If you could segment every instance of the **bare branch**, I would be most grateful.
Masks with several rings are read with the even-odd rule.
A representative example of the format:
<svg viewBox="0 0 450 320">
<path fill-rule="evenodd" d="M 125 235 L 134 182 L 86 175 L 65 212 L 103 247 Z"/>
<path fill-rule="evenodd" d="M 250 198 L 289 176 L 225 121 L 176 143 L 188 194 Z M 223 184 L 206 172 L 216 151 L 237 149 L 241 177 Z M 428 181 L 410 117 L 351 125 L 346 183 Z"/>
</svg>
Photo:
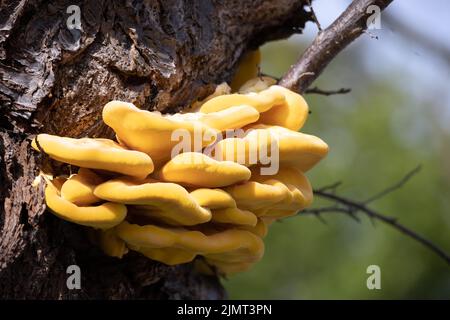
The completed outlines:
<svg viewBox="0 0 450 320">
<path fill-rule="evenodd" d="M 354 212 L 348 208 L 341 207 L 337 206 L 328 206 L 330 207 L 309 208 L 302 211 L 298 214 L 311 214 L 316 216 L 317 217 L 321 217 L 321 219 L 323 219 L 321 216 L 322 213 L 334 213 L 338 212 L 347 214 L 348 216 L 357 222 L 360 223 L 360 219 L 356 216 Z"/>
<path fill-rule="evenodd" d="M 310 9 L 311 15 L 313 20 L 317 27 L 320 33 L 323 29 L 322 28 L 319 21 L 318 21 L 317 17 L 313 8 L 310 0 L 306 0 L 307 3 Z"/>
<path fill-rule="evenodd" d="M 339 94 L 345 94 L 351 92 L 351 89 L 349 88 L 341 88 L 337 90 L 324 90 L 317 87 L 314 87 L 312 88 L 307 89 L 303 92 L 306 94 L 318 94 L 327 96 Z"/>
<path fill-rule="evenodd" d="M 312 214 L 319 215 L 320 213 L 339 212 L 350 213 L 361 212 L 365 213 L 369 217 L 381 221 L 391 226 L 404 234 L 417 241 L 435 253 L 443 259 L 450 265 L 450 256 L 445 251 L 429 240 L 403 225 L 398 222 L 396 218 L 390 217 L 382 214 L 368 207 L 363 203 L 359 202 L 328 192 L 315 189 L 314 194 L 325 199 L 332 200 L 341 205 L 338 207 L 325 207 L 323 212 L 320 208 L 314 209 L 310 209 L 300 212 L 300 214 Z M 330 208 L 336 209 L 332 211 Z"/>
<path fill-rule="evenodd" d="M 337 189 L 336 188 L 340 186 L 341 184 L 342 186 L 342 181 L 338 181 L 332 184 L 328 185 L 327 185 L 317 190 L 323 191 L 330 190 L 330 189 L 334 191 L 333 192 Z"/>
<path fill-rule="evenodd" d="M 367 204 L 374 201 L 379 199 L 388 194 L 400 188 L 405 184 L 415 175 L 421 170 L 421 165 L 419 165 L 405 175 L 401 180 L 378 193 L 372 196 L 362 203 Z"/>
<path fill-rule="evenodd" d="M 393 0 L 354 0 L 344 12 L 327 28 L 323 31 L 319 33 L 312 43 L 305 51 L 299 59 L 282 78 L 279 84 L 285 87 L 298 92 L 303 93 L 308 86 L 318 77 L 331 60 L 349 44 L 363 33 L 367 26 L 367 19 L 372 14 L 367 12 L 367 8 L 372 5 L 376 5 L 382 10 L 390 4 Z"/>
</svg>

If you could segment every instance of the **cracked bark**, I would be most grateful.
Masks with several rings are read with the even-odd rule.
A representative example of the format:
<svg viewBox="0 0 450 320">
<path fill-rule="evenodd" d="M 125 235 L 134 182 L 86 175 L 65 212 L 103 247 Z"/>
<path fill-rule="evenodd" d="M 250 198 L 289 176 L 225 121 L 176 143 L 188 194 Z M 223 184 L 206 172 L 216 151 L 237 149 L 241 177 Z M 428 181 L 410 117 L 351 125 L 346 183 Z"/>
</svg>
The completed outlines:
<svg viewBox="0 0 450 320">
<path fill-rule="evenodd" d="M 248 49 L 266 41 L 287 36 L 302 29 L 311 16 L 303 10 L 304 0 L 220 1 L 216 0 L 120 1 L 71 1 L 8 0 L 0 2 L 0 298 L 79 299 L 144 299 L 183 298 L 209 299 L 222 298 L 226 295 L 218 278 L 197 274 L 191 264 L 169 267 L 132 253 L 121 260 L 104 256 L 88 239 L 85 228 L 62 221 L 46 212 L 42 183 L 32 188 L 32 183 L 40 168 L 51 166 L 55 174 L 65 171 L 68 167 L 55 164 L 33 152 L 29 146 L 30 136 L 40 132 L 76 137 L 113 137 L 112 133 L 101 121 L 101 106 L 113 99 L 130 101 L 144 109 L 174 112 L 211 93 L 216 84 L 230 79 L 241 55 Z M 66 268 L 73 264 L 79 265 L 82 272 L 82 290 L 68 290 Z M 78 5 L 81 9 L 81 30 L 70 31 L 66 26 L 68 5 Z"/>
</svg>

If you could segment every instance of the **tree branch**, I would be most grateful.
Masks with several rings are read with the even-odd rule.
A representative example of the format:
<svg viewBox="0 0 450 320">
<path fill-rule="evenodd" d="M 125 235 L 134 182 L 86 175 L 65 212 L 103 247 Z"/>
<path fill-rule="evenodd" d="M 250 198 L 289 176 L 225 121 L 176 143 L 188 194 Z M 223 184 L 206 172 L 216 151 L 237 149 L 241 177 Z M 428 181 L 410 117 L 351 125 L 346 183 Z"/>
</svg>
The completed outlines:
<svg viewBox="0 0 450 320">
<path fill-rule="evenodd" d="M 390 217 L 380 213 L 368 207 L 367 204 L 376 200 L 400 188 L 421 170 L 421 166 L 420 164 L 401 178 L 398 182 L 362 202 L 355 201 L 348 198 L 336 195 L 336 188 L 340 186 L 342 182 L 337 182 L 333 184 L 314 190 L 314 194 L 325 199 L 334 201 L 335 205 L 316 208 L 308 208 L 298 213 L 301 214 L 310 214 L 314 215 L 324 222 L 323 218 L 321 216 L 322 213 L 342 213 L 346 214 L 357 222 L 361 222 L 355 213 L 361 212 L 365 213 L 372 220 L 379 220 L 391 226 L 413 239 L 417 241 L 435 253 L 450 264 L 450 256 L 445 251 L 435 244 L 414 231 L 399 223 L 396 218 Z"/>
<path fill-rule="evenodd" d="M 450 256 L 445 251 L 435 244 L 414 231 L 399 223 L 396 218 L 390 217 L 382 214 L 368 207 L 363 203 L 359 202 L 325 191 L 315 190 L 314 194 L 326 199 L 333 200 L 339 204 L 344 205 L 344 207 L 328 207 L 302 211 L 301 214 L 316 214 L 335 212 L 341 212 L 349 214 L 353 214 L 359 211 L 364 213 L 371 218 L 379 220 L 391 226 L 420 243 L 435 253 L 443 259 L 450 265 Z"/>
<path fill-rule="evenodd" d="M 324 90 L 317 87 L 315 87 L 307 89 L 303 92 L 306 94 L 316 94 L 328 96 L 332 95 L 341 94 L 345 94 L 351 92 L 351 89 L 349 88 L 341 88 L 337 90 Z"/>
<path fill-rule="evenodd" d="M 421 165 L 419 165 L 405 175 L 401 180 L 378 193 L 365 200 L 365 201 L 362 203 L 367 204 L 374 201 L 379 199 L 388 194 L 400 188 L 405 184 L 414 176 L 421 170 Z"/>
<path fill-rule="evenodd" d="M 319 32 L 322 32 L 323 29 L 322 28 L 320 22 L 319 22 L 315 13 L 314 8 L 313 8 L 310 0 L 306 0 L 307 3 L 310 10 L 311 16 L 318 29 Z"/>
<path fill-rule="evenodd" d="M 372 5 L 376 5 L 382 10 L 390 4 L 393 0 L 354 0 L 344 12 L 327 28 L 318 34 L 310 46 L 307 48 L 299 59 L 281 79 L 279 84 L 292 90 L 303 93 L 308 86 L 318 77 L 331 60 L 349 44 L 363 33 L 367 27 L 367 20 L 373 13 L 368 13 L 367 8 Z"/>
</svg>

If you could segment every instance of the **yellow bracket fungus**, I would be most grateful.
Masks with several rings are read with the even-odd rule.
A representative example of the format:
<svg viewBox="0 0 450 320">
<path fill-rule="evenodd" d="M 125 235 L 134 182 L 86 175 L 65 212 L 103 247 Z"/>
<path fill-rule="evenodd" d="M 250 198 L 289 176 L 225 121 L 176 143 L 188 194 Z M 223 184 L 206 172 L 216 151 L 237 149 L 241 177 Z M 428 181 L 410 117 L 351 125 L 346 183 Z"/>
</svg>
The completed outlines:
<svg viewBox="0 0 450 320">
<path fill-rule="evenodd" d="M 245 82 L 258 76 L 259 72 L 259 67 L 261 60 L 261 54 L 259 48 L 258 50 L 250 51 L 243 55 L 240 62 L 237 70 L 231 82 L 231 87 L 233 91 L 235 91 L 242 86 Z"/>
<path fill-rule="evenodd" d="M 141 253 L 145 256 L 153 260 L 161 262 L 167 265 L 176 265 L 186 263 L 193 261 L 197 254 L 193 252 L 182 249 L 174 248 L 155 248 L 135 247 L 131 246 L 132 249 Z"/>
<path fill-rule="evenodd" d="M 124 241 L 118 237 L 113 227 L 112 229 L 103 230 L 99 231 L 96 239 L 100 248 L 104 251 L 103 252 L 109 256 L 121 258 L 128 252 L 128 248 L 126 246 Z"/>
<path fill-rule="evenodd" d="M 71 175 L 68 179 L 41 174 L 47 183 L 45 197 L 48 209 L 60 218 L 78 224 L 95 228 L 90 234 L 95 236 L 94 242 L 109 256 L 121 258 L 131 249 L 151 259 L 169 265 L 175 265 L 194 261 L 201 264 L 206 272 L 229 274 L 246 270 L 262 258 L 264 251 L 263 239 L 267 234 L 270 224 L 279 219 L 293 215 L 311 204 L 313 197 L 312 186 L 304 174 L 328 154 L 328 145 L 317 137 L 298 132 L 308 117 L 308 106 L 302 96 L 285 88 L 275 85 L 275 80 L 269 77 L 256 77 L 261 54 L 256 50 L 243 57 L 230 89 L 226 83 L 217 86 L 215 92 L 204 100 L 193 103 L 189 112 L 168 115 L 139 109 L 130 102 L 112 101 L 105 105 L 102 114 L 104 122 L 114 130 L 117 142 L 106 139 L 76 139 L 40 134 L 31 142 L 34 149 L 47 153 L 53 159 L 80 167 L 77 174 Z M 40 184 L 37 178 L 33 185 Z"/>
<path fill-rule="evenodd" d="M 276 105 L 260 115 L 259 123 L 269 125 L 281 126 L 294 131 L 298 131 L 304 124 L 308 116 L 309 109 L 307 104 L 301 95 L 298 94 L 283 87 L 277 85 L 273 85 L 268 89 L 272 92 L 284 95 L 285 100 L 282 104 Z"/>
<path fill-rule="evenodd" d="M 245 225 L 253 227 L 257 225 L 257 217 L 251 212 L 237 208 L 236 202 L 230 194 L 220 189 L 213 189 L 201 188 L 191 192 L 190 194 L 200 206 L 205 207 L 212 210 L 212 222 L 239 225 Z"/>
<path fill-rule="evenodd" d="M 209 208 L 210 209 L 236 208 L 236 203 L 234 199 L 228 193 L 221 189 L 215 189 L 201 188 L 193 191 L 190 194 L 200 206 Z"/>
<path fill-rule="evenodd" d="M 235 200 L 239 208 L 255 212 L 254 210 L 265 208 L 269 207 L 279 202 L 288 197 L 289 190 L 280 182 L 276 180 L 269 180 L 264 183 L 261 183 L 253 181 L 249 181 L 243 184 L 240 184 L 228 187 L 225 189 Z"/>
<path fill-rule="evenodd" d="M 32 142 L 32 147 L 38 151 L 42 150 L 52 158 L 56 160 L 77 166 L 93 169 L 98 169 L 125 174 L 139 178 L 144 178 L 154 170 L 152 159 L 147 155 L 141 152 L 132 150 L 128 150 L 119 145 L 114 141 L 106 139 L 97 139 L 85 138 L 77 139 L 44 134 L 39 134 Z"/>
<path fill-rule="evenodd" d="M 208 113 L 220 111 L 234 106 L 243 105 L 247 105 L 255 108 L 258 112 L 262 113 L 267 111 L 273 107 L 277 105 L 282 105 L 285 101 L 285 97 L 283 93 L 278 90 L 274 90 L 270 87 L 257 93 L 240 94 L 236 93 L 232 94 L 218 96 L 211 99 L 204 103 L 199 110 L 200 112 L 204 113 Z"/>
<path fill-rule="evenodd" d="M 237 105 L 229 108 L 214 112 L 208 113 L 196 112 L 198 113 L 179 113 L 174 115 L 168 116 L 171 119 L 187 122 L 199 122 L 206 126 L 219 131 L 223 131 L 241 128 L 247 125 L 257 122 L 260 115 L 256 109 L 247 105 Z"/>
<path fill-rule="evenodd" d="M 78 224 L 92 227 L 100 229 L 107 229 L 115 226 L 122 222 L 125 218 L 127 213 L 127 209 L 125 205 L 117 203 L 107 202 L 97 206 L 90 206 L 84 207 L 78 206 L 62 198 L 60 194 L 60 188 L 61 184 L 58 180 L 55 184 L 52 182 L 48 182 L 45 191 L 45 196 L 47 207 L 56 215 L 62 219 Z"/>
<path fill-rule="evenodd" d="M 267 220 L 271 218 L 263 217 L 259 217 L 261 218 L 257 218 L 257 222 L 256 225 L 252 226 L 239 226 L 239 229 L 246 230 L 262 238 L 266 236 L 268 232 L 268 228 L 272 221 L 273 220 Z"/>
<path fill-rule="evenodd" d="M 157 166 L 170 159 L 172 150 L 178 142 L 172 138 L 173 131 L 182 130 L 193 136 L 197 131 L 201 138 L 206 137 L 211 138 L 204 141 L 200 147 L 205 146 L 212 142 L 218 132 L 198 121 L 191 120 L 187 122 L 185 117 L 164 116 L 157 112 L 150 112 L 145 110 L 141 110 L 132 104 L 119 101 L 111 101 L 104 106 L 102 115 L 104 122 L 113 129 L 120 140 L 123 143 L 129 148 L 143 152 L 149 155 Z"/>
<path fill-rule="evenodd" d="M 61 186 L 61 197 L 79 206 L 87 206 L 96 203 L 102 200 L 94 195 L 94 190 L 97 185 L 103 182 L 103 179 L 90 170 L 85 168 L 80 168 L 77 174 L 70 176 L 65 183 Z"/>
<path fill-rule="evenodd" d="M 227 208 L 223 209 L 217 209 L 212 211 L 212 222 L 240 225 L 256 226 L 257 222 L 257 217 L 251 212 L 246 210 L 242 210 L 238 208 Z"/>
<path fill-rule="evenodd" d="M 260 152 L 263 146 L 268 152 L 273 148 L 272 144 L 274 144 L 278 153 L 278 157 L 280 165 L 287 165 L 294 166 L 304 172 L 308 171 L 328 153 L 328 145 L 319 138 L 315 136 L 293 131 L 279 126 L 255 125 L 250 127 L 246 134 L 243 138 L 229 138 L 219 141 L 215 147 L 215 158 L 219 157 L 225 160 L 237 162 L 250 166 L 259 163 L 264 163 L 261 158 L 266 156 L 266 152 Z"/>
<path fill-rule="evenodd" d="M 158 179 L 169 182 L 174 182 L 189 186 L 195 186 L 213 188 L 223 187 L 248 180 L 251 175 L 250 169 L 231 161 L 218 161 L 201 153 L 187 152 L 176 156 L 165 164 L 160 171 L 155 174 Z"/>
<path fill-rule="evenodd" d="M 201 115 L 199 119 L 202 123 L 220 131 L 224 131 L 228 129 L 238 129 L 255 122 L 259 119 L 260 115 L 258 111 L 254 108 L 250 106 L 246 105 L 238 105 L 240 106 L 235 106 L 219 111 L 211 113 L 206 113 Z"/>
<path fill-rule="evenodd" d="M 257 111 L 261 113 L 258 123 L 269 125 L 281 126 L 294 131 L 298 131 L 304 124 L 308 116 L 309 108 L 302 96 L 283 87 L 277 85 L 273 85 L 256 93 L 252 92 L 244 94 L 237 93 L 215 97 L 204 103 L 200 108 L 200 112 L 207 113 L 216 112 L 236 106 L 241 105 L 248 105 L 254 107 Z"/>
<path fill-rule="evenodd" d="M 271 86 L 276 84 L 276 79 L 266 76 L 261 76 L 249 80 L 242 85 L 239 89 L 239 93 L 244 94 L 255 92 L 257 93 L 262 91 L 270 87 Z"/>
<path fill-rule="evenodd" d="M 129 205 L 133 205 L 133 212 L 155 218 L 171 224 L 186 225 L 194 225 L 207 222 L 211 219 L 211 212 L 207 209 L 200 207 L 184 187 L 174 183 L 166 183 L 148 179 L 143 181 L 138 181 L 134 179 L 124 177 L 110 180 L 96 187 L 94 194 L 101 199 Z"/>
<path fill-rule="evenodd" d="M 230 94 L 231 90 L 229 86 L 226 82 L 220 83 L 222 84 L 217 85 L 214 92 L 202 100 L 197 101 L 193 103 L 190 107 L 182 111 L 182 113 L 194 113 L 198 111 L 201 106 L 201 105 L 215 97 L 226 94 Z"/>
<path fill-rule="evenodd" d="M 228 229 L 221 231 L 216 231 L 208 234 L 198 231 L 192 231 L 181 228 L 168 228 L 152 225 L 147 225 L 141 226 L 124 221 L 116 228 L 118 236 L 126 242 L 128 246 L 138 251 L 150 249 L 174 248 L 183 250 L 197 254 L 201 254 L 212 259 L 231 263 L 248 262 L 254 262 L 259 260 L 262 256 L 264 252 L 264 244 L 261 238 L 246 230 L 232 229 Z"/>
<path fill-rule="evenodd" d="M 215 267 L 220 273 L 228 275 L 246 271 L 247 270 L 254 264 L 250 262 L 238 263 L 228 263 L 220 261 L 215 261 L 214 259 L 210 258 L 206 258 L 206 262 L 211 265 Z"/>
<path fill-rule="evenodd" d="M 293 167 L 282 167 L 277 174 L 272 177 L 272 179 L 268 179 L 268 176 L 259 175 L 258 170 L 252 170 L 252 179 L 261 183 L 274 185 L 273 180 L 279 181 L 278 187 L 283 188 L 287 188 L 288 191 L 282 200 L 274 204 L 255 211 L 255 215 L 266 217 L 284 217 L 296 214 L 301 210 L 307 207 L 312 203 L 313 197 L 313 192 L 312 187 L 309 181 L 303 173 Z"/>
</svg>

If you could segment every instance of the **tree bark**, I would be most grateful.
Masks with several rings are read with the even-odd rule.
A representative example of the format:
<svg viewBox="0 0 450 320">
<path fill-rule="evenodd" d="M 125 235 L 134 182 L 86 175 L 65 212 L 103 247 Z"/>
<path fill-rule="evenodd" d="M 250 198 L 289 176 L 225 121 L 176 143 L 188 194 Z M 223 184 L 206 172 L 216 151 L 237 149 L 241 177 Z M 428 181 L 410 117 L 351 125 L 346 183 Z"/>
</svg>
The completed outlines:
<svg viewBox="0 0 450 320">
<path fill-rule="evenodd" d="M 42 168 L 50 168 L 54 174 L 67 173 L 69 167 L 58 164 L 30 149 L 30 137 L 41 132 L 73 137 L 113 137 L 113 133 L 101 122 L 101 111 L 104 104 L 113 99 L 129 101 L 144 109 L 175 112 L 210 94 L 218 83 L 230 79 L 241 55 L 248 49 L 267 41 L 301 31 L 311 15 L 303 9 L 305 0 L 221 1 L 217 0 L 111 1 L 71 1 L 8 0 L 0 2 L 0 259 L 0 298 L 65 299 L 164 299 L 218 299 L 226 296 L 218 277 L 198 274 L 191 264 L 169 267 L 131 252 L 122 259 L 108 258 L 90 243 L 85 228 L 60 220 L 47 212 L 43 194 L 44 182 L 32 184 Z M 66 285 L 68 265 L 77 265 L 81 268 L 82 280 L 80 290 L 69 290 Z M 81 30 L 69 30 L 65 24 L 70 14 L 65 11 L 72 4 L 81 8 Z"/>
</svg>

